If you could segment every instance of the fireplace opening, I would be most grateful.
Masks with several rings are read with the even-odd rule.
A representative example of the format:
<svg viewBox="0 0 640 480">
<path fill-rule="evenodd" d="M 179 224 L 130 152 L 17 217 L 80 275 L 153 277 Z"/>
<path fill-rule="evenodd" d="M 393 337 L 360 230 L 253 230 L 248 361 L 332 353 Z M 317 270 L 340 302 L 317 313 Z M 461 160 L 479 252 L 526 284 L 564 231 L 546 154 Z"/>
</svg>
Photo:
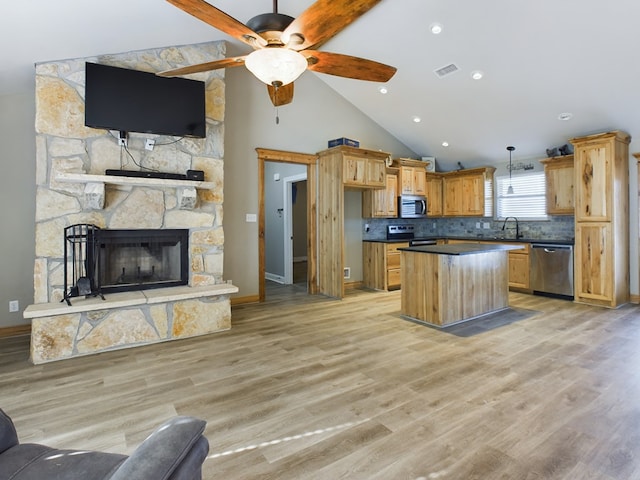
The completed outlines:
<svg viewBox="0 0 640 480">
<path fill-rule="evenodd" d="M 104 299 L 103 294 L 118 292 L 187 285 L 189 277 L 189 229 L 155 229 L 103 230 L 92 224 L 78 224 L 65 228 L 65 244 L 64 248 L 65 262 L 64 276 L 65 280 L 63 301 L 71 305 L 70 298 L 81 296 L 99 296 Z"/>
<path fill-rule="evenodd" d="M 95 235 L 96 266 L 94 276 L 95 282 L 101 293 L 119 292 L 184 285 L 188 284 L 188 229 L 141 229 L 139 230 L 98 230 Z"/>
</svg>

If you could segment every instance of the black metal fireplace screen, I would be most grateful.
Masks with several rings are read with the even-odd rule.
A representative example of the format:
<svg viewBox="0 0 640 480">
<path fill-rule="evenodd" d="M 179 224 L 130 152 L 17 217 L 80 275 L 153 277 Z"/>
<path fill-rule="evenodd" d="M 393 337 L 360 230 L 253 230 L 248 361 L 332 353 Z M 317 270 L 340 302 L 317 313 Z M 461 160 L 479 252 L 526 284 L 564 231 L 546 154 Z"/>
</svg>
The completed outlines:
<svg viewBox="0 0 640 480">
<path fill-rule="evenodd" d="M 70 298 L 80 296 L 102 296 L 107 293 L 157 288 L 184 285 L 188 283 L 189 266 L 188 257 L 188 229 L 138 229 L 126 230 L 104 229 L 88 224 L 78 224 L 65 228 L 64 301 L 71 305 Z"/>
</svg>

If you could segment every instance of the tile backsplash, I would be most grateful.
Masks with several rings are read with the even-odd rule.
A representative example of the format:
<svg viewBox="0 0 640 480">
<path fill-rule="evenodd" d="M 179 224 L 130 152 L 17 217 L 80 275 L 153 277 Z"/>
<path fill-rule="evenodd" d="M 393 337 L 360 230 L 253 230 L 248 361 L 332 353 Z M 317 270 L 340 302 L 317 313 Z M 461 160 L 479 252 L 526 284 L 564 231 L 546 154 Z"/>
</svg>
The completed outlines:
<svg viewBox="0 0 640 480">
<path fill-rule="evenodd" d="M 498 236 L 509 238 L 515 238 L 515 222 L 511 220 L 507 222 L 503 231 L 504 221 L 485 217 L 457 217 L 453 218 L 399 219 L 380 219 L 370 218 L 362 220 L 363 228 L 363 240 L 373 240 L 386 238 L 386 225 L 411 224 L 415 226 L 415 237 L 461 237 L 492 238 Z M 575 225 L 573 216 L 551 216 L 548 220 L 540 221 L 519 221 L 519 227 L 522 238 L 538 240 L 558 240 L 569 241 L 574 239 L 574 234 Z"/>
</svg>

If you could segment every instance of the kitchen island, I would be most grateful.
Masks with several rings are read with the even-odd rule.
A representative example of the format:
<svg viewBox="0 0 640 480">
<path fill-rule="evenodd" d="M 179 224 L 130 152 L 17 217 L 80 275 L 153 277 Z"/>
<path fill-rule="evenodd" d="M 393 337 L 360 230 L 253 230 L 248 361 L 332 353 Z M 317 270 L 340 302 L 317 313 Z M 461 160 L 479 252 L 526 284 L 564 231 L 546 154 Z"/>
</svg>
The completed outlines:
<svg viewBox="0 0 640 480">
<path fill-rule="evenodd" d="M 523 247 L 503 244 L 473 244 L 462 243 L 449 245 L 419 246 L 400 248 L 401 256 L 401 314 L 406 317 L 440 327 L 468 320 L 507 308 L 508 304 L 508 251 Z"/>
</svg>

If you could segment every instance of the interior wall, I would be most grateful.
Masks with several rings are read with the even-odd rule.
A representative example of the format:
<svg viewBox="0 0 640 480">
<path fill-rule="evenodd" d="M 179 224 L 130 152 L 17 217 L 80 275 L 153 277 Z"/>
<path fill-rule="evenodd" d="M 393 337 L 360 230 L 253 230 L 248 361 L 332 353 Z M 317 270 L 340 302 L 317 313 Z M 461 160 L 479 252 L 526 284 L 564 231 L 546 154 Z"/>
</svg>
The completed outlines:
<svg viewBox="0 0 640 480">
<path fill-rule="evenodd" d="M 292 206 L 293 254 L 294 260 L 308 257 L 307 256 L 307 180 L 295 182 L 294 186 L 296 190 L 295 199 Z"/>
<path fill-rule="evenodd" d="M 0 177 L 0 216 L 2 223 L 0 238 L 1 265 L 0 272 L 0 328 L 30 323 L 22 318 L 22 310 L 33 301 L 33 266 L 35 254 L 35 138 L 34 130 L 35 114 L 35 97 L 33 91 L 21 95 L 0 96 L 0 163 L 2 170 Z M 9 304 L 11 300 L 19 300 L 19 312 L 9 313 Z"/>
<path fill-rule="evenodd" d="M 285 224 L 284 212 L 285 178 L 306 173 L 306 165 L 290 164 L 278 162 L 265 162 L 265 268 L 267 276 L 284 277 L 284 230 Z M 273 180 L 276 173 L 280 180 Z M 271 278 L 277 281 L 283 278 Z"/>
<path fill-rule="evenodd" d="M 260 82 L 244 68 L 233 68 L 226 71 L 225 167 L 225 251 L 224 266 L 225 278 L 240 288 L 236 297 L 257 298 L 259 292 L 258 273 L 258 223 L 246 221 L 246 214 L 258 214 L 257 147 L 313 154 L 327 148 L 327 140 L 344 136 L 359 140 L 362 148 L 388 151 L 397 156 L 417 156 L 413 152 L 331 89 L 311 72 L 305 72 L 295 83 L 295 93 L 293 103 L 277 108 L 280 121 L 276 124 L 276 110 L 270 102 L 265 85 Z M 227 51 L 228 57 L 243 53 L 228 45 Z M 362 88 L 377 88 L 377 83 L 362 82 Z"/>
</svg>

